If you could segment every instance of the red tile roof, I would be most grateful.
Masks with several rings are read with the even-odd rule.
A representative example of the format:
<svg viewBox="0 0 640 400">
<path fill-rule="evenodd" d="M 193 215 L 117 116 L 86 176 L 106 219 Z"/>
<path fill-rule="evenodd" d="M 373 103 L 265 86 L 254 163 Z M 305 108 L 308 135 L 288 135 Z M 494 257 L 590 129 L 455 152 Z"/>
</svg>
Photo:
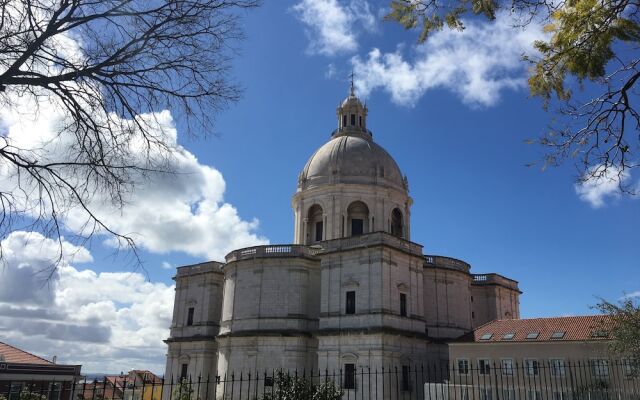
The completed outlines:
<svg viewBox="0 0 640 400">
<path fill-rule="evenodd" d="M 2 342 L 0 342 L 0 355 L 4 357 L 4 362 L 12 363 L 36 364 L 41 365 L 50 365 L 54 363 L 45 359 L 12 346 Z"/>
<path fill-rule="evenodd" d="M 600 340 L 607 339 L 606 331 L 610 324 L 609 316 L 602 315 L 593 315 L 591 316 L 553 317 L 549 318 L 515 319 L 494 320 L 479 327 L 474 331 L 464 336 L 460 341 L 465 342 L 539 342 Z M 511 339 L 505 339 L 506 334 L 514 334 Z M 539 333 L 534 339 L 532 334 L 528 340 L 527 335 L 535 333 Z M 560 333 L 555 339 L 551 336 L 556 332 Z"/>
</svg>

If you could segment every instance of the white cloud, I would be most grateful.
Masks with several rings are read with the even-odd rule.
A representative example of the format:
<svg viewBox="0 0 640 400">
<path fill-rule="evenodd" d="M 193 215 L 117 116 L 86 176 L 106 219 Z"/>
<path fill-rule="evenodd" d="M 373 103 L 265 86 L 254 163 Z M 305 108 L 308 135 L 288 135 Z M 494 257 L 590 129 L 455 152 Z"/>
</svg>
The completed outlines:
<svg viewBox="0 0 640 400">
<path fill-rule="evenodd" d="M 384 53 L 375 47 L 364 60 L 358 56 L 351 59 L 356 73 L 356 84 L 360 94 L 365 97 L 374 90 L 381 89 L 389 93 L 395 103 L 412 107 L 429 89 L 442 88 L 455 92 L 466 104 L 489 106 L 495 104 L 499 100 L 501 92 L 506 89 L 517 89 L 526 86 L 525 72 L 527 64 L 522 61 L 522 55 L 531 51 L 534 40 L 542 38 L 541 27 L 536 24 L 531 24 L 525 29 L 514 28 L 512 18 L 506 13 L 500 13 L 495 21 L 482 23 L 467 21 L 465 30 L 461 32 L 447 29 L 434 33 L 425 43 L 414 48 L 413 59 L 405 58 L 402 45 L 393 53 Z"/>
<path fill-rule="evenodd" d="M 172 149 L 173 155 L 164 166 L 175 173 L 154 173 L 145 177 L 133 175 L 132 179 L 137 181 L 135 188 L 125 195 L 125 205 L 121 210 L 110 203 L 108 194 L 99 191 L 87 201 L 93 212 L 114 231 L 133 237 L 139 246 L 155 253 L 184 252 L 191 255 L 221 260 L 227 252 L 237 248 L 267 243 L 266 239 L 257 235 L 258 220 L 242 220 L 234 206 L 224 201 L 225 182 L 221 173 L 215 169 L 203 164 L 191 153 L 177 143 L 177 132 L 170 112 L 166 110 L 152 114 L 144 114 L 137 117 L 148 121 L 157 135 L 162 135 L 166 144 Z M 41 159 L 61 160 L 68 151 L 73 140 L 65 131 L 61 135 L 57 128 L 65 115 L 56 104 L 48 99 L 35 103 L 35 99 L 24 96 L 12 98 L 12 106 L 0 110 L 0 124 L 6 131 L 5 140 L 17 148 L 38 152 Z M 86 226 L 87 216 L 81 208 L 69 203 L 67 210 L 58 210 L 66 227 L 76 234 L 93 226 Z M 23 193 L 16 190 L 16 171 L 5 168 L 0 185 L 6 191 L 18 194 Z M 131 148 L 131 159 L 144 161 L 143 151 L 133 144 Z M 37 205 L 33 207 L 23 206 L 25 212 L 39 212 Z"/>
<path fill-rule="evenodd" d="M 168 270 L 173 269 L 174 267 L 171 263 L 164 261 L 161 265 L 162 268 Z"/>
<path fill-rule="evenodd" d="M 613 199 L 617 198 L 621 196 L 620 185 L 625 183 L 630 177 L 629 173 L 625 171 L 620 172 L 619 169 L 613 166 L 609 167 L 604 172 L 602 166 L 594 166 L 587 172 L 583 181 L 575 185 L 575 190 L 580 199 L 589 203 L 594 208 L 599 208 L 605 205 L 606 198 Z"/>
<path fill-rule="evenodd" d="M 291 8 L 299 20 L 307 26 L 307 35 L 310 41 L 308 51 L 313 54 L 320 54 L 331 56 L 342 53 L 348 53 L 356 51 L 358 47 L 357 33 L 360 28 L 371 31 L 376 29 L 376 18 L 372 12 L 367 0 L 351 0 L 348 4 L 335 0 L 302 0 Z"/>
<path fill-rule="evenodd" d="M 54 241 L 34 232 L 17 231 L 12 233 L 2 242 L 6 264 L 0 271 L 0 331 L 3 341 L 50 359 L 57 354 L 60 363 L 82 364 L 84 372 L 115 372 L 136 368 L 148 368 L 161 374 L 164 369 L 166 346 L 161 340 L 168 338 L 175 287 L 146 281 L 142 274 L 129 272 L 109 272 L 97 273 L 89 269 L 78 269 L 70 263 L 92 262 L 91 254 L 84 248 L 75 246 L 67 242 L 63 243 L 63 261 L 47 281 L 51 265 L 58 257 L 59 248 Z"/>
</svg>

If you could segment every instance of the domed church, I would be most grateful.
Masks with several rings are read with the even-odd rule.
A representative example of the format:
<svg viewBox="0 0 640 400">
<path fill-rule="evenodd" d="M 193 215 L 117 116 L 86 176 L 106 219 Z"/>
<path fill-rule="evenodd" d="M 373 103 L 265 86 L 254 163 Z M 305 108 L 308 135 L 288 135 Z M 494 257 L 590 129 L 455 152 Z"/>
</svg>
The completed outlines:
<svg viewBox="0 0 640 400">
<path fill-rule="evenodd" d="M 270 371 L 274 369 L 334 371 L 427 364 L 448 359 L 446 343 L 493 319 L 519 318 L 519 290 L 517 282 L 497 274 L 471 274 L 469 264 L 458 259 L 424 253 L 422 245 L 411 241 L 411 199 L 407 179 L 392 156 L 375 142 L 367 124 L 368 109 L 355 95 L 352 84 L 349 96 L 336 109 L 337 126 L 326 143 L 311 156 L 299 175 L 297 189 L 292 199 L 294 218 L 294 244 L 258 246 L 231 251 L 222 262 L 213 261 L 177 268 L 176 294 L 168 347 L 166 377 L 224 376 L 236 372 Z"/>
</svg>

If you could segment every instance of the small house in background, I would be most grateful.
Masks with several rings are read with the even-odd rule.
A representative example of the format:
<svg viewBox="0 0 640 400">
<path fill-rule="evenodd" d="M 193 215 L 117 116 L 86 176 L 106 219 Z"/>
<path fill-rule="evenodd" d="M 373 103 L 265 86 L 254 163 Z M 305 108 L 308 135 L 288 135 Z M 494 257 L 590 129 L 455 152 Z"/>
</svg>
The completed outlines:
<svg viewBox="0 0 640 400">
<path fill-rule="evenodd" d="M 9 400 L 18 400 L 21 391 L 28 390 L 46 396 L 46 400 L 73 400 L 73 384 L 81 379 L 81 365 L 61 365 L 55 363 L 55 359 L 50 361 L 0 341 L 0 395 L 4 396 Z"/>
<path fill-rule="evenodd" d="M 77 391 L 78 395 L 77 398 L 87 400 L 109 400 L 113 399 L 124 400 L 160 400 L 162 396 L 163 384 L 162 378 L 147 370 L 132 370 L 127 373 L 122 373 L 118 375 L 107 375 L 102 379 L 97 380 L 80 384 Z"/>
</svg>

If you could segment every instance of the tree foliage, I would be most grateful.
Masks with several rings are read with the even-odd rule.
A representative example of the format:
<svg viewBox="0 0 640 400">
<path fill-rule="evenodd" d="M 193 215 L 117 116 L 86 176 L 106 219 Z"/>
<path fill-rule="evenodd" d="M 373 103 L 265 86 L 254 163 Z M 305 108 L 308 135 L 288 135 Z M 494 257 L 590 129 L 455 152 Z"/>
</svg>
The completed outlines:
<svg viewBox="0 0 640 400">
<path fill-rule="evenodd" d="M 580 173 L 579 181 L 594 181 L 615 180 L 623 192 L 635 194 L 635 189 L 628 179 L 630 171 L 640 165 L 640 116 L 637 105 L 638 95 L 640 26 L 638 16 L 638 2 L 631 0 L 513 0 L 502 2 L 495 0 L 453 0 L 442 2 L 431 0 L 391 0 L 391 11 L 386 18 L 400 23 L 408 29 L 419 28 L 418 42 L 426 41 L 430 33 L 446 28 L 464 30 L 463 18 L 480 13 L 492 21 L 500 9 L 508 9 L 514 16 L 514 29 L 534 22 L 543 24 L 548 39 L 534 42 L 534 47 L 540 53 L 523 58 L 532 64 L 529 80 L 530 93 L 543 99 L 545 108 L 554 101 L 563 117 L 553 122 L 547 134 L 534 141 L 546 148 L 545 165 L 557 165 L 568 159 L 574 159 Z M 576 82 L 585 90 L 575 93 L 570 89 Z"/>
<path fill-rule="evenodd" d="M 199 400 L 199 396 L 193 393 L 196 391 L 193 388 L 193 384 L 186 378 L 181 378 L 178 384 L 174 387 L 172 397 L 176 400 Z"/>
<path fill-rule="evenodd" d="M 28 146 L 0 126 L 0 239 L 16 228 L 37 230 L 60 240 L 65 214 L 81 209 L 84 220 L 75 232 L 81 240 L 87 240 L 97 232 L 111 234 L 122 245 L 135 249 L 135 243 L 127 232 L 115 232 L 95 211 L 107 203 L 117 209 L 126 204 L 128 194 L 153 172 L 172 173 L 170 160 L 176 146 L 157 118 L 157 111 L 168 110 L 193 133 L 210 131 L 218 111 L 239 97 L 239 89 L 228 77 L 229 62 L 234 54 L 234 43 L 243 36 L 238 24 L 239 11 L 257 6 L 259 0 L 0 0 L 0 109 L 24 112 L 26 118 L 34 118 L 44 108 L 52 108 L 61 117 L 55 121 L 54 134 Z"/>
<path fill-rule="evenodd" d="M 612 339 L 611 350 L 618 356 L 634 362 L 634 369 L 637 371 L 640 366 L 640 305 L 637 300 L 631 297 L 626 297 L 616 304 L 602 299 L 595 307 L 610 318 L 610 322 L 607 323 L 605 328 L 609 337 Z"/>
<path fill-rule="evenodd" d="M 277 371 L 274 383 L 274 389 L 272 393 L 265 393 L 261 400 L 338 400 L 342 398 L 343 392 L 333 381 L 326 380 L 317 384 L 308 378 L 292 375 L 283 371 Z"/>
</svg>

